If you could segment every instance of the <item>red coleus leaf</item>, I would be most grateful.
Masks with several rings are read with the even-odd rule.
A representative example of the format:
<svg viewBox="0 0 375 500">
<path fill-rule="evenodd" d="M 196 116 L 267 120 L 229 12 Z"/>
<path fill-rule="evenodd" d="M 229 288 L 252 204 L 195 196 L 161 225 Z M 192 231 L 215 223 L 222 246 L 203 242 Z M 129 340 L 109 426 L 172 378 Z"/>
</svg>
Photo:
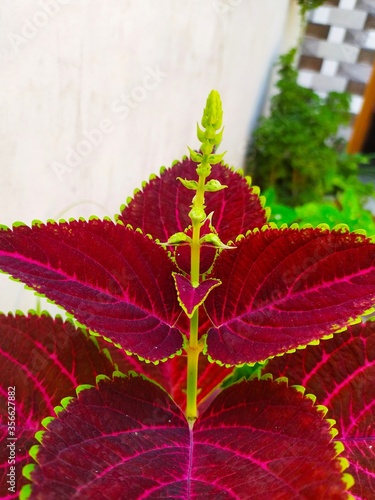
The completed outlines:
<svg viewBox="0 0 375 500">
<path fill-rule="evenodd" d="M 170 357 L 182 348 L 182 336 L 178 329 L 173 326 L 181 313 L 171 272 L 178 270 L 165 251 L 146 236 L 108 220 L 93 220 L 87 221 L 72 221 L 68 223 L 50 223 L 31 227 L 23 226 L 0 230 L 0 268 L 60 305 L 85 325 L 131 352 L 152 361 Z"/>
<path fill-rule="evenodd" d="M 229 364 L 256 362 L 298 347 L 320 338 L 345 325 L 350 318 L 357 317 L 375 303 L 375 244 L 364 236 L 343 231 L 330 231 L 324 228 L 308 229 L 288 228 L 284 229 L 268 228 L 261 231 L 255 231 L 237 243 L 237 248 L 229 251 L 223 251 L 217 259 L 211 275 L 223 283 L 211 292 L 203 305 L 214 326 L 209 330 L 207 340 L 207 352 L 215 360 Z"/>
<path fill-rule="evenodd" d="M 116 378 L 112 381 L 104 378 L 98 381 L 98 387 L 79 391 L 79 397 L 58 414 L 58 418 L 49 422 L 37 455 L 38 464 L 29 474 L 33 481 L 31 499 L 52 496 L 71 499 L 74 495 L 86 498 L 229 498 L 246 498 L 250 497 L 287 499 L 292 498 L 346 498 L 340 463 L 337 459 L 328 424 L 314 407 L 311 401 L 283 384 L 257 380 L 235 384 L 221 393 L 190 429 L 182 413 L 165 391 L 150 381 L 140 377 Z"/>
<path fill-rule="evenodd" d="M 375 498 L 375 383 L 375 323 L 368 322 L 350 327 L 343 333 L 323 342 L 318 346 L 309 346 L 304 350 L 272 360 L 267 364 L 266 370 L 272 372 L 275 376 L 286 375 L 292 383 L 302 385 L 315 395 L 318 403 L 328 407 L 328 416 L 336 420 L 339 433 L 338 438 L 345 446 L 345 455 L 350 463 L 349 471 L 356 481 L 351 492 L 356 498 L 366 500 Z"/>
<path fill-rule="evenodd" d="M 26 482 L 21 473 L 23 466 L 30 461 L 28 450 L 37 442 L 34 437 L 35 432 L 40 429 L 40 420 L 48 414 L 52 414 L 55 406 L 59 404 L 63 397 L 74 396 L 77 385 L 84 383 L 94 383 L 98 373 L 113 374 L 113 363 L 81 329 L 77 329 L 70 323 L 58 319 L 54 320 L 48 316 L 37 316 L 29 314 L 28 316 L 0 316 L 0 411 L 1 419 L 0 434 L 1 438 L 0 457 L 0 497 L 18 498 L 19 489 Z M 10 466 L 14 466 L 16 473 L 15 493 L 9 490 Z M 16 430 L 8 429 L 8 424 L 15 415 Z M 9 463 L 9 459 L 16 462 Z M 14 443 L 15 449 L 11 448 Z"/>
<path fill-rule="evenodd" d="M 187 359 L 186 355 L 176 356 L 156 365 L 152 363 L 146 363 L 140 360 L 136 357 L 127 355 L 125 351 L 120 349 L 98 337 L 97 341 L 100 347 L 106 348 L 109 352 L 113 361 L 116 365 L 118 370 L 123 373 L 131 371 L 144 375 L 160 384 L 171 396 L 178 405 L 184 410 L 186 405 L 187 367 Z M 204 401 L 208 396 L 212 397 L 214 392 L 219 391 L 223 381 L 233 373 L 233 368 L 226 368 L 214 363 L 209 362 L 207 356 L 200 356 L 198 363 L 198 381 L 197 385 L 199 390 L 197 398 L 198 405 Z"/>
<path fill-rule="evenodd" d="M 196 172 L 197 164 L 188 159 L 184 159 L 182 163 L 177 163 L 171 168 L 164 170 L 159 177 L 153 177 L 143 189 L 135 194 L 133 199 L 127 207 L 123 207 L 119 219 L 126 224 L 141 228 L 143 232 L 149 234 L 163 242 L 167 241 L 174 233 L 183 232 L 191 223 L 188 214 L 194 192 L 184 187 L 177 177 L 195 180 L 199 179 Z M 221 240 L 225 243 L 250 229 L 263 226 L 266 222 L 266 212 L 262 207 L 258 194 L 249 184 L 247 179 L 243 178 L 241 174 L 223 165 L 218 164 L 213 166 L 208 180 L 215 179 L 228 187 L 220 191 L 205 194 L 206 214 L 214 212 L 212 222 Z"/>
<path fill-rule="evenodd" d="M 201 282 L 197 287 L 193 287 L 189 279 L 178 273 L 173 273 L 174 278 L 179 301 L 180 305 L 190 319 L 196 310 L 204 301 L 208 295 L 213 289 L 221 284 L 220 280 L 212 279 L 208 279 Z"/>
</svg>

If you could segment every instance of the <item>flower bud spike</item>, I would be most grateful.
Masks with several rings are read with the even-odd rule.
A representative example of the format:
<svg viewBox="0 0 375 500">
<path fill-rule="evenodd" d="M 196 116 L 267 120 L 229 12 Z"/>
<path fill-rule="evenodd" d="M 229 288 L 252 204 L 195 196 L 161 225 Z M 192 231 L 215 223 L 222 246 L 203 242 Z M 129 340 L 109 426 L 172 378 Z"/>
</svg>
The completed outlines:
<svg viewBox="0 0 375 500">
<path fill-rule="evenodd" d="M 219 93 L 216 90 L 212 90 L 209 95 L 207 99 L 205 108 L 203 113 L 202 122 L 201 122 L 203 127 L 206 128 L 211 125 L 217 131 L 222 125 L 222 118 L 223 116 L 222 105 Z"/>
<path fill-rule="evenodd" d="M 221 163 L 221 162 L 223 158 L 226 153 L 226 150 L 224 153 L 218 154 L 210 154 L 208 160 L 208 161 L 210 164 L 214 164 Z"/>
<path fill-rule="evenodd" d="M 195 151 L 188 147 L 190 153 L 190 157 L 194 162 L 198 163 L 202 162 L 203 158 L 202 154 Z"/>
<path fill-rule="evenodd" d="M 196 191 L 198 187 L 198 185 L 197 181 L 193 180 L 181 179 L 183 178 L 177 177 L 177 181 L 178 180 L 188 189 Z"/>
<path fill-rule="evenodd" d="M 216 147 L 221 143 L 224 131 L 224 126 L 219 133 L 215 134 L 215 137 L 212 142 Z"/>
<path fill-rule="evenodd" d="M 199 124 L 197 122 L 197 137 L 200 142 L 203 143 L 205 140 L 206 139 L 204 131 L 200 128 Z"/>
<path fill-rule="evenodd" d="M 207 234 L 201 238 L 200 239 L 200 244 L 204 246 L 204 244 L 208 244 L 221 249 L 233 249 L 237 247 L 233 246 L 229 246 L 224 244 L 217 235 L 213 233 L 208 233 L 210 234 Z"/>
<path fill-rule="evenodd" d="M 220 183 L 221 182 L 215 179 L 212 179 L 206 183 L 204 187 L 204 190 L 207 192 L 215 192 L 219 191 L 228 187 L 229 186 L 223 185 Z"/>
<path fill-rule="evenodd" d="M 168 245 L 172 246 L 184 244 L 189 244 L 191 243 L 191 239 L 186 233 L 182 232 L 177 232 L 169 237 L 168 241 L 164 243 L 160 243 L 163 245 Z"/>
</svg>

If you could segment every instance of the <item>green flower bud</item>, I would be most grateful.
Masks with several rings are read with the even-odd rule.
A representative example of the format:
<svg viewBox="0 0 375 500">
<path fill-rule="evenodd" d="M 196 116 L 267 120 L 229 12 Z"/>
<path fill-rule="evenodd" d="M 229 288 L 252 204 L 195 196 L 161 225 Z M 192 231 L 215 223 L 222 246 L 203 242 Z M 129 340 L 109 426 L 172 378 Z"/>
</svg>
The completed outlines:
<svg viewBox="0 0 375 500">
<path fill-rule="evenodd" d="M 186 233 L 182 232 L 178 232 L 170 236 L 166 244 L 169 245 L 178 245 L 184 243 L 191 243 L 191 239 Z"/>
<path fill-rule="evenodd" d="M 209 233 L 204 236 L 200 239 L 200 243 L 202 244 L 207 243 L 212 245 L 217 248 L 224 249 L 231 249 L 236 248 L 223 244 L 218 235 L 214 233 Z"/>
<path fill-rule="evenodd" d="M 213 130 L 218 130 L 222 125 L 222 118 L 223 116 L 222 105 L 219 93 L 215 90 L 212 90 L 209 95 L 207 99 L 205 108 L 203 113 L 202 122 L 201 122 L 203 127 L 206 128 L 211 125 L 215 129 Z"/>
<path fill-rule="evenodd" d="M 223 127 L 221 130 L 221 131 L 216 134 L 212 142 L 217 146 L 221 143 L 223 135 L 224 129 Z"/>
<path fill-rule="evenodd" d="M 202 163 L 197 167 L 196 171 L 199 177 L 200 176 L 207 177 L 210 175 L 211 171 L 211 165 L 208 163 Z"/>
<path fill-rule="evenodd" d="M 208 141 L 207 140 L 202 144 L 201 149 L 202 153 L 205 155 L 210 155 L 213 149 L 213 145 Z"/>
<path fill-rule="evenodd" d="M 198 122 L 197 124 L 197 134 L 198 140 L 202 143 L 206 140 L 205 133 L 199 126 Z"/>
<path fill-rule="evenodd" d="M 203 160 L 203 158 L 202 154 L 195 151 L 188 147 L 192 161 L 199 163 Z"/>
<path fill-rule="evenodd" d="M 183 179 L 179 177 L 177 177 L 177 181 L 178 179 L 187 189 L 194 190 L 196 191 L 198 188 L 198 184 L 196 181 L 192 180 Z"/>
<path fill-rule="evenodd" d="M 225 151 L 224 153 L 220 154 L 215 154 L 209 155 L 208 162 L 211 164 L 216 164 L 221 162 L 223 158 L 226 153 Z"/>
<path fill-rule="evenodd" d="M 215 128 L 212 126 L 210 125 L 206 128 L 205 132 L 205 136 L 211 143 L 211 140 L 215 138 Z"/>
<path fill-rule="evenodd" d="M 226 185 L 222 185 L 219 180 L 214 179 L 212 179 L 206 183 L 204 187 L 205 191 L 208 192 L 216 192 L 226 188 L 228 187 Z"/>
<path fill-rule="evenodd" d="M 193 207 L 189 213 L 189 216 L 193 224 L 195 224 L 203 222 L 205 220 L 206 216 L 204 209 L 199 207 Z"/>
</svg>

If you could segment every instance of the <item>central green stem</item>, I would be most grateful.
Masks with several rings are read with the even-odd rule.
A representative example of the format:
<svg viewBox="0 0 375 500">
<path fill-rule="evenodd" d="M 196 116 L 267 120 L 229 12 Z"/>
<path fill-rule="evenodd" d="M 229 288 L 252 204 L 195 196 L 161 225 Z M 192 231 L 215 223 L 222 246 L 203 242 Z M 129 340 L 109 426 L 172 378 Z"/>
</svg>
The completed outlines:
<svg viewBox="0 0 375 500">
<path fill-rule="evenodd" d="M 218 180 L 211 180 L 206 184 L 206 179 L 211 173 L 211 164 L 220 163 L 225 153 L 218 155 L 213 153 L 216 147 L 220 144 L 223 132 L 222 125 L 222 107 L 220 97 L 217 91 L 213 90 L 208 96 L 201 123 L 203 129 L 197 124 L 197 137 L 201 143 L 200 152 L 192 151 L 189 147 L 191 160 L 198 164 L 196 170 L 199 182 L 180 179 L 187 188 L 195 190 L 195 194 L 189 214 L 192 229 L 191 246 L 191 258 L 190 275 L 192 288 L 199 288 L 201 275 L 200 270 L 201 228 L 206 219 L 205 206 L 205 191 L 217 191 L 224 188 Z M 185 349 L 187 356 L 187 364 L 186 417 L 191 428 L 198 416 L 197 407 L 198 383 L 198 367 L 199 355 L 204 347 L 204 338 L 199 339 L 199 305 L 197 305 L 190 319 L 189 340 L 185 339 Z M 212 232 L 212 237 L 216 236 Z"/>
<path fill-rule="evenodd" d="M 190 333 L 188 346 L 186 347 L 187 359 L 187 393 L 186 416 L 190 426 L 192 427 L 198 415 L 197 408 L 198 380 L 198 367 L 199 355 L 203 347 L 198 339 L 199 323 L 199 308 L 197 308 L 190 320 Z M 206 176 L 199 176 L 198 186 L 190 214 L 192 222 L 191 262 L 191 283 L 193 287 L 199 287 L 200 271 L 200 231 L 202 223 L 205 219 L 204 206 L 204 189 Z"/>
</svg>

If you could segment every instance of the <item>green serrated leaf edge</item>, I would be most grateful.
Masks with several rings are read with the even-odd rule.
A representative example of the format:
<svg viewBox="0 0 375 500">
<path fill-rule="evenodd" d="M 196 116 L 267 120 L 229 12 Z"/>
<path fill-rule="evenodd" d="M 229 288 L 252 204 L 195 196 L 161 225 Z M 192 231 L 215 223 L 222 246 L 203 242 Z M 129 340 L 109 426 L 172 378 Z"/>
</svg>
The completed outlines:
<svg viewBox="0 0 375 500">
<path fill-rule="evenodd" d="M 324 417 L 328 413 L 328 408 L 322 405 L 316 404 L 316 396 L 312 394 L 305 394 L 305 387 L 298 385 L 289 386 L 287 377 L 280 377 L 274 380 L 272 373 L 266 373 L 260 376 L 260 380 L 273 380 L 278 383 L 284 383 L 301 394 L 305 399 L 309 399 L 312 403 L 312 405 L 319 414 L 321 414 L 321 418 L 329 425 L 329 432 L 334 443 L 335 454 L 334 458 L 339 462 L 342 475 L 341 476 L 343 482 L 344 482 L 347 492 L 355 483 L 353 476 L 345 472 L 350 465 L 349 461 L 344 457 L 339 456 L 345 451 L 345 447 L 343 443 L 335 438 L 338 434 L 338 431 L 335 426 L 336 424 L 336 420 Z M 348 492 L 348 499 L 355 499 Z"/>
</svg>

